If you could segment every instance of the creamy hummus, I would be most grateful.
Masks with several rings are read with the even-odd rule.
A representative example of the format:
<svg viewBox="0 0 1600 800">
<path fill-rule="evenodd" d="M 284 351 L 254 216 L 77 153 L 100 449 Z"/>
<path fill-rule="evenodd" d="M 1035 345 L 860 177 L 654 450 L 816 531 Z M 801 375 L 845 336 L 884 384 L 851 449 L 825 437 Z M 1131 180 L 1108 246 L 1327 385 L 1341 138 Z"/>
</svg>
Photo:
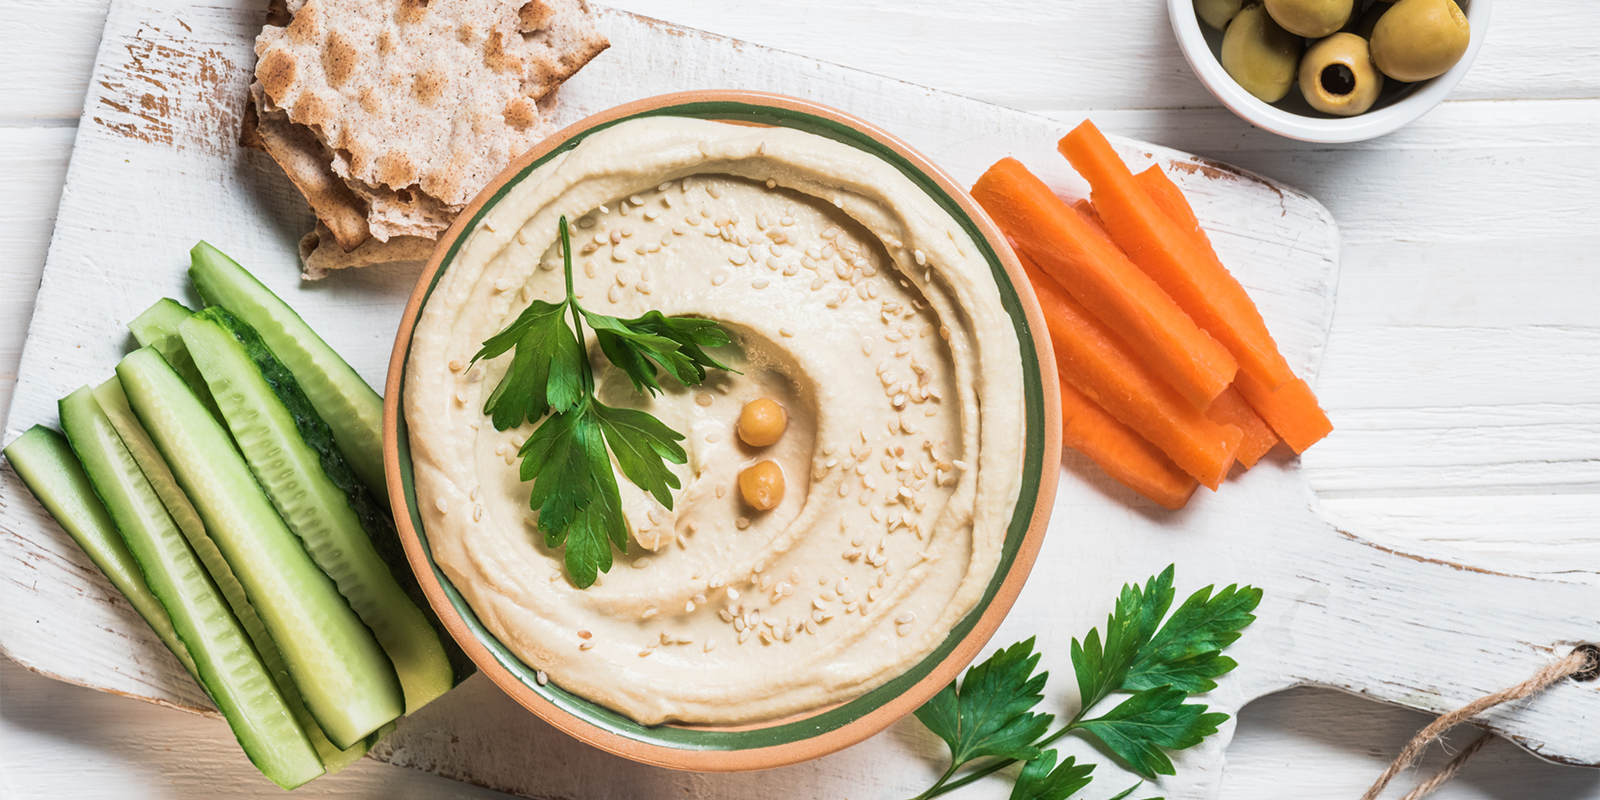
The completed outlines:
<svg viewBox="0 0 1600 800">
<path fill-rule="evenodd" d="M 469 236 L 422 311 L 412 342 L 405 397 L 418 501 L 435 560 L 493 635 L 552 683 L 643 722 L 743 723 L 783 717 L 853 698 L 893 678 L 928 655 L 981 598 L 997 566 L 1019 489 L 1024 448 L 1022 373 L 1018 342 L 988 265 L 954 219 L 891 165 L 855 148 L 804 132 L 673 118 L 628 121 L 591 136 L 517 184 Z M 663 375 L 664 395 L 640 396 L 587 335 L 602 402 L 647 410 L 687 437 L 672 510 L 665 509 L 618 474 L 631 540 L 611 571 L 585 591 L 568 582 L 561 551 L 545 548 L 528 505 L 530 485 L 519 481 L 516 451 L 533 426 L 498 432 L 481 411 L 512 355 L 466 367 L 476 350 L 536 298 L 558 303 L 565 294 L 557 238 L 560 215 L 572 220 L 576 293 L 591 311 L 628 318 L 651 310 L 716 318 L 735 340 L 715 355 L 743 374 L 715 371 L 705 384 L 686 388 Z M 744 403 L 770 396 L 788 409 L 789 427 L 778 444 L 754 449 L 740 441 L 734 426 Z M 744 504 L 736 482 L 740 469 L 770 457 L 782 467 L 787 488 L 781 505 L 761 513 Z"/>
</svg>

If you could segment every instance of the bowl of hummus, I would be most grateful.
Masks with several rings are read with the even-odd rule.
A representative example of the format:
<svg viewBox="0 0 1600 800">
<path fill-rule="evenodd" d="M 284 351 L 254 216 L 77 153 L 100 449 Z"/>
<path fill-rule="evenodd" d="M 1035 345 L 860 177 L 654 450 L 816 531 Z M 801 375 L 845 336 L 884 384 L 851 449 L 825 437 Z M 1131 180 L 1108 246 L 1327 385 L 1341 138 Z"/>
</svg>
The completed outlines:
<svg viewBox="0 0 1600 800">
<path fill-rule="evenodd" d="M 519 159 L 460 215 L 422 274 L 399 329 L 385 393 L 385 447 L 391 498 L 404 547 L 434 610 L 481 671 L 531 712 L 581 740 L 635 760 L 694 771 L 760 769 L 805 761 L 865 739 L 920 706 L 971 662 L 998 626 L 1027 578 L 1051 512 L 1060 443 L 1053 359 L 1036 302 L 1005 239 L 959 185 L 899 140 L 854 117 L 803 100 L 747 92 L 697 92 L 651 98 L 598 114 L 562 131 Z M 588 314 L 635 320 L 650 314 L 714 321 L 726 340 L 707 344 L 704 380 L 684 383 L 662 370 L 657 391 L 643 390 L 589 325 L 580 327 L 595 403 L 646 413 L 681 437 L 668 489 L 636 487 L 614 454 L 617 505 L 603 512 L 618 532 L 587 579 L 569 569 L 574 537 L 557 546 L 540 525 L 538 479 L 525 481 L 529 442 L 553 416 L 500 421 L 488 413 L 518 354 L 479 355 L 486 342 L 538 304 L 571 301 Z M 560 232 L 565 219 L 572 267 L 565 267 Z"/>
</svg>

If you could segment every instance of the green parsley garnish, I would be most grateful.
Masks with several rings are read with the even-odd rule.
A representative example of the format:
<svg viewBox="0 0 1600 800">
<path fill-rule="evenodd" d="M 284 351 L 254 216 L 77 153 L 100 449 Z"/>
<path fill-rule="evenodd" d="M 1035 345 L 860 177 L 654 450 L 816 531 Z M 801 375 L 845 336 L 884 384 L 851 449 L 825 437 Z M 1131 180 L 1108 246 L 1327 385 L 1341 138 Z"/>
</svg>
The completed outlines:
<svg viewBox="0 0 1600 800">
<path fill-rule="evenodd" d="M 1049 672 L 1033 674 L 1041 655 L 1033 653 L 1034 638 L 1000 650 L 968 671 L 959 688 L 954 681 L 914 714 L 950 746 L 950 766 L 918 800 L 939 796 L 1020 761 L 1026 762 L 1014 785 L 1011 800 L 1066 800 L 1091 783 L 1094 764 L 1077 764 L 1072 756 L 1057 764 L 1057 752 L 1043 748 L 1070 733 L 1091 737 L 1146 781 L 1176 772 L 1167 753 L 1197 745 L 1229 718 L 1202 705 L 1184 703 L 1189 694 L 1215 689 L 1215 679 L 1235 669 L 1236 661 L 1220 654 L 1251 623 L 1262 596 L 1260 588 L 1229 586 L 1213 595 L 1210 585 L 1194 593 L 1168 618 L 1174 596 L 1174 568 L 1170 566 L 1143 586 L 1124 585 L 1114 612 L 1108 617 L 1104 643 L 1097 629 L 1071 644 L 1071 657 L 1082 700 L 1080 710 L 1058 730 L 1045 734 L 1055 717 L 1030 710 L 1041 701 Z M 1088 713 L 1115 692 L 1132 694 L 1109 711 L 1089 719 Z M 969 763 L 986 757 L 990 761 L 956 779 L 956 773 Z M 1137 783 L 1112 799 L 1122 800 L 1139 787 Z"/>
<path fill-rule="evenodd" d="M 567 297 L 559 304 L 536 300 L 505 329 L 486 340 L 472 362 L 514 351 L 511 364 L 483 408 L 498 431 L 544 420 L 520 448 L 520 479 L 534 482 L 529 505 L 538 512 L 538 526 L 550 548 L 565 547 L 565 565 L 576 586 L 586 588 L 613 565 L 612 545 L 626 555 L 627 545 L 619 490 L 611 467 L 612 456 L 623 475 L 670 510 L 680 481 L 666 464 L 686 464 L 683 436 L 643 410 L 607 407 L 595 397 L 595 378 L 582 341 L 584 321 L 594 329 L 603 354 L 627 375 L 637 391 L 659 394 L 658 367 L 686 385 L 703 383 L 709 367 L 732 371 L 704 350 L 730 343 L 729 334 L 710 319 L 667 316 L 655 311 L 627 320 L 591 312 L 581 306 L 574 293 L 569 226 L 564 216 L 559 225 Z M 572 327 L 565 321 L 570 308 Z"/>
</svg>

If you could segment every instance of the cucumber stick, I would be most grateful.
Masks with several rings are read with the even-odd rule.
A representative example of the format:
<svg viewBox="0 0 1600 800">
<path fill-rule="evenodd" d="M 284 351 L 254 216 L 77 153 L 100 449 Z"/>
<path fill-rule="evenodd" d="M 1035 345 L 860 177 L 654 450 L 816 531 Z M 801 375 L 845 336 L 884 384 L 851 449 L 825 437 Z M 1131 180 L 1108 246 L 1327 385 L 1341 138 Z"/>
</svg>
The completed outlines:
<svg viewBox="0 0 1600 800">
<path fill-rule="evenodd" d="M 210 576 L 261 657 L 295 719 L 308 736 L 329 774 L 336 773 L 365 754 L 367 741 L 342 751 L 332 744 L 310 714 L 289 675 L 284 659 L 248 600 L 245 591 L 207 532 L 197 512 L 179 486 L 175 477 L 133 412 L 119 379 L 114 376 L 93 390 L 94 398 L 115 429 L 123 444 Z"/>
<path fill-rule="evenodd" d="M 329 430 L 290 374 L 253 329 L 221 306 L 212 306 L 180 324 L 181 335 L 208 382 L 237 399 L 223 404 L 226 417 L 249 465 L 282 517 L 377 638 L 397 668 L 409 714 L 454 686 L 453 670 L 437 633 L 421 610 L 409 598 L 374 546 L 373 539 L 396 536 L 388 517 L 373 502 L 367 490 L 347 466 Z"/>
<path fill-rule="evenodd" d="M 151 592 L 137 564 L 65 438 L 51 429 L 36 425 L 6 447 L 4 452 L 14 469 L 42 505 L 83 550 L 198 682 L 200 678 L 188 649 L 178 637 L 165 609 Z"/>
<path fill-rule="evenodd" d="M 173 369 L 179 373 L 214 417 L 222 421 L 221 415 L 210 392 L 188 353 L 177 331 L 178 324 L 192 314 L 192 310 L 173 299 L 163 297 L 128 324 L 128 328 L 140 346 L 154 346 Z"/>
<path fill-rule="evenodd" d="M 265 665 L 233 613 L 87 387 L 60 401 L 60 414 L 68 439 L 152 591 L 170 616 L 172 624 L 192 656 L 202 684 L 222 712 L 247 755 L 267 777 L 288 790 L 324 774 L 321 759 L 289 709 Z"/>
<path fill-rule="evenodd" d="M 350 466 L 385 511 L 389 508 L 383 457 L 383 399 L 285 303 L 236 262 L 203 240 L 191 250 L 190 277 L 207 305 L 225 307 L 257 331 L 273 353 L 293 375 L 313 407 L 331 429 L 334 438 Z"/>
<path fill-rule="evenodd" d="M 279 516 L 222 428 L 204 409 L 176 372 L 151 348 L 142 348 L 125 357 L 116 369 L 131 406 L 197 512 L 284 658 L 292 680 L 319 726 L 336 746 L 347 749 L 404 711 L 404 699 L 392 665 L 370 632 Z M 225 416 L 235 416 L 251 398 L 227 382 L 207 382 Z M 244 440 L 261 434 L 257 428 L 245 424 L 237 432 Z"/>
</svg>

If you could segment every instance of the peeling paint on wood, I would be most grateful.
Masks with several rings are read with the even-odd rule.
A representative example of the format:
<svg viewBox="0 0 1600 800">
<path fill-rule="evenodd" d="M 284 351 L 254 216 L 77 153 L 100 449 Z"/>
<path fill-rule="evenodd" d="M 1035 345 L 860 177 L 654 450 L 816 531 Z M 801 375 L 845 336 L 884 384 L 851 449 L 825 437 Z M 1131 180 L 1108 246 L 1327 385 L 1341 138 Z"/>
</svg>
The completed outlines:
<svg viewBox="0 0 1600 800">
<path fill-rule="evenodd" d="M 1102 619 L 1117 586 L 1178 562 L 1183 592 L 1213 581 L 1249 581 L 1268 588 L 1268 604 L 1235 655 L 1246 665 L 1208 700 L 1225 711 L 1287 686 L 1310 682 L 1434 712 L 1525 677 L 1555 648 L 1598 636 L 1596 589 L 1553 576 L 1459 569 L 1459 557 L 1428 544 L 1398 547 L 1342 533 L 1324 517 L 1299 462 L 1276 458 L 1174 516 L 1141 505 L 1075 456 L 1067 457 L 1054 527 L 1036 571 L 1074 576 L 1070 585 L 1033 583 L 995 640 L 1000 643 L 1038 632 L 1046 652 L 1066 653 L 1067 640 Z M 122 351 L 124 322 L 162 294 L 183 297 L 184 251 L 202 235 L 239 257 L 282 293 L 372 381 L 380 384 L 395 316 L 414 276 L 377 270 L 342 276 L 313 291 L 298 291 L 292 244 L 309 224 L 303 206 L 271 164 L 233 148 L 226 110 L 242 98 L 243 68 L 217 74 L 216 93 L 129 94 L 136 81 L 152 88 L 166 71 L 204 72 L 201 60 L 168 53 L 194 45 L 232 64 L 249 64 L 248 40 L 258 23 L 256 9 L 116 3 L 95 76 L 97 92 L 126 108 L 114 119 L 150 135 L 130 138 L 89 120 L 108 112 L 87 107 L 7 432 L 54 419 L 54 397 L 105 375 Z M 1087 190 L 1054 151 L 1054 140 L 1078 120 L 1048 120 L 642 18 L 612 12 L 605 19 L 616 46 L 562 91 L 561 122 L 634 97 L 686 88 L 738 86 L 808 96 L 862 115 L 911 142 L 965 183 L 1002 155 L 1017 155 L 1069 197 Z M 191 709 L 205 706 L 197 688 L 5 471 L 0 479 L 0 607 L 32 609 L 51 626 L 0 622 L 0 645 L 20 660 L 72 682 Z M 1172 164 L 1223 254 L 1255 296 L 1296 369 L 1311 377 L 1321 361 L 1332 316 L 1340 238 L 1326 209 L 1301 193 L 1220 163 L 1140 143 L 1117 141 L 1130 161 Z M 486 682 L 475 679 L 405 723 L 375 754 L 387 761 L 534 797 L 589 796 L 597 790 L 590 776 L 603 773 L 613 794 L 642 794 L 660 782 L 660 772 L 611 758 L 568 739 L 511 704 Z M 909 721 L 861 746 L 784 773 L 812 796 L 910 794 L 928 782 L 939 743 Z M 1488 726 L 1548 758 L 1574 764 L 1600 761 L 1597 732 L 1578 721 L 1597 717 L 1599 692 L 1573 684 L 1524 707 L 1493 714 Z M 1184 781 L 1159 788 L 1183 797 L 1217 797 L 1231 724 L 1214 743 L 1180 757 Z M 699 777 L 684 784 L 708 796 L 751 796 L 773 780 L 767 775 Z M 1068 681 L 1058 681 L 1046 703 L 1058 709 L 1074 704 Z M 104 286 L 84 315 L 84 281 Z M 153 63 L 151 80 L 129 77 Z"/>
</svg>

